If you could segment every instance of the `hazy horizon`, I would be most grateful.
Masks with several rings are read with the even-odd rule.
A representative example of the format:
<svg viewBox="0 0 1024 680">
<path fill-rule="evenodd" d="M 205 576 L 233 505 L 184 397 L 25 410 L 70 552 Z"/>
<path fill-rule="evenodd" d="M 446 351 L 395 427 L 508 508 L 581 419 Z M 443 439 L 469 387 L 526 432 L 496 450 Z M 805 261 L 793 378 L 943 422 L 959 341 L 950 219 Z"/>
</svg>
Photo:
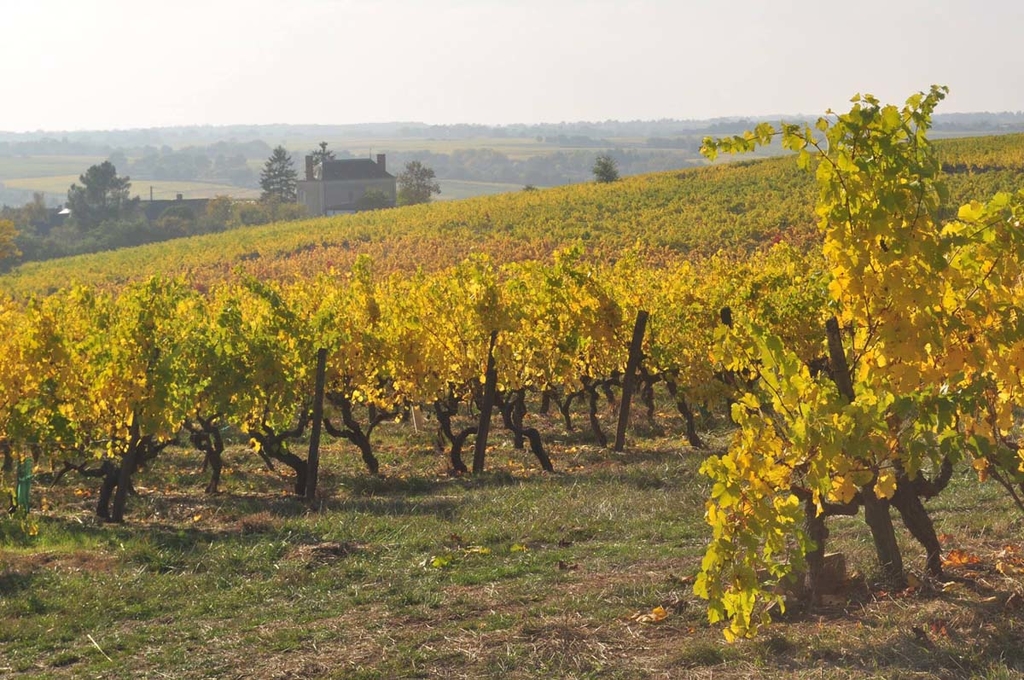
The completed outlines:
<svg viewBox="0 0 1024 680">
<path fill-rule="evenodd" d="M 252 125 L 334 125 L 399 122 L 496 125 L 738 117 L 817 115 L 829 108 L 842 109 L 855 92 L 869 92 L 896 104 L 934 83 L 949 85 L 951 92 L 939 113 L 1024 111 L 1024 56 L 1015 39 L 1024 27 L 1024 5 L 1010 0 L 970 3 L 959 0 L 866 0 L 854 6 L 825 5 L 807 0 L 771 4 L 742 0 L 710 6 L 697 2 L 581 0 L 437 0 L 429 5 L 400 0 L 381 5 L 361 0 L 307 0 L 286 4 L 262 0 L 187 1 L 154 7 L 122 0 L 40 0 L 3 8 L 9 32 L 0 46 L 6 106 L 0 109 L 0 130 L 10 132 L 127 130 L 153 127 Z"/>
</svg>

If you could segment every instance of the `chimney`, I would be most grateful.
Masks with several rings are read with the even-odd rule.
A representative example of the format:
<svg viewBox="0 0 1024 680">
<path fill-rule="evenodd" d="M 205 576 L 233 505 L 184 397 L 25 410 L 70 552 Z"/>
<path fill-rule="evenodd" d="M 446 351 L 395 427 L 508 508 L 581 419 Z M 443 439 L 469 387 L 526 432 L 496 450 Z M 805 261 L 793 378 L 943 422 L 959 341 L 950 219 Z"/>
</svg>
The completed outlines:
<svg viewBox="0 0 1024 680">
<path fill-rule="evenodd" d="M 312 181 L 314 178 L 314 164 L 312 155 L 305 155 L 305 179 L 308 181 Z"/>
<path fill-rule="evenodd" d="M 176 193 L 176 200 L 178 201 L 182 201 L 183 199 L 183 195 L 182 193 L 178 193 L 177 195 Z"/>
<path fill-rule="evenodd" d="M 386 172 L 386 154 L 377 154 L 376 158 L 377 158 L 376 162 L 378 166 L 379 166 L 381 170 Z"/>
</svg>

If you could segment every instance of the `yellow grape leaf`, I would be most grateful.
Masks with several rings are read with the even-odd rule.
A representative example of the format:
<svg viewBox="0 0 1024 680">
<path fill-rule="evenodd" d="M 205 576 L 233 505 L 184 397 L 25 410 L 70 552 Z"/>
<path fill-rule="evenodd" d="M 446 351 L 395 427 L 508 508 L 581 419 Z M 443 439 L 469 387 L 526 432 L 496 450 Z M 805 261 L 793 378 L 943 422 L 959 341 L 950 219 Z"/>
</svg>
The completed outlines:
<svg viewBox="0 0 1024 680">
<path fill-rule="evenodd" d="M 971 222 L 979 220 L 984 215 L 984 205 L 977 201 L 971 201 L 970 203 L 962 205 L 958 211 L 958 219 L 965 221 Z"/>
<path fill-rule="evenodd" d="M 891 498 L 895 492 L 897 483 L 895 475 L 890 471 L 886 471 L 879 474 L 875 484 L 874 490 L 878 498 L 883 499 Z"/>
<path fill-rule="evenodd" d="M 849 476 L 839 476 L 833 480 L 832 496 L 841 503 L 847 503 L 852 501 L 857 491 L 856 487 Z"/>
<path fill-rule="evenodd" d="M 988 473 L 989 463 L 987 459 L 983 458 L 975 458 L 972 462 L 972 467 L 978 472 L 979 481 L 983 482 L 988 479 Z"/>
</svg>

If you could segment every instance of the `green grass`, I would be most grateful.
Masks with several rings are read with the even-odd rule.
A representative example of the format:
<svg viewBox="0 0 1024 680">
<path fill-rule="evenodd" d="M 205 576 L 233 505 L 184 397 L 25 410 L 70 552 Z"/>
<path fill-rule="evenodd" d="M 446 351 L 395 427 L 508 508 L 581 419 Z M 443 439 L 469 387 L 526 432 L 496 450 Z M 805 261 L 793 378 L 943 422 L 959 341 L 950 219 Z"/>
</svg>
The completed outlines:
<svg viewBox="0 0 1024 680">
<path fill-rule="evenodd" d="M 703 605 L 690 591 L 707 536 L 703 515 L 707 485 L 697 472 L 703 456 L 672 438 L 635 439 L 625 454 L 611 454 L 580 433 L 568 437 L 553 424 L 542 424 L 558 471 L 550 475 L 538 471 L 529 455 L 511 448 L 501 433 L 494 434 L 485 475 L 451 478 L 426 434 L 412 435 L 401 424 L 385 424 L 377 445 L 385 477 L 367 477 L 353 449 L 333 442 L 323 451 L 321 497 L 311 506 L 288 495 L 289 481 L 237 445 L 229 450 L 222 495 L 201 494 L 205 479 L 195 453 L 174 449 L 139 475 L 124 526 L 101 524 L 91 515 L 96 482 L 70 476 L 53 486 L 43 473 L 33 492 L 50 509 L 34 513 L 41 527 L 37 538 L 22 537 L 5 522 L 0 553 L 0 677 L 312 677 L 339 678 L 452 677 L 568 678 L 749 677 L 1013 677 L 1024 669 L 1024 626 L 1019 622 L 1024 580 L 1003 575 L 992 565 L 1007 544 L 1019 546 L 1020 520 L 993 486 L 979 487 L 962 473 L 932 507 L 943 540 L 982 558 L 974 572 L 951 572 L 948 592 L 938 583 L 910 593 L 886 593 L 871 585 L 871 542 L 860 518 L 833 523 L 833 544 L 860 575 L 838 599 L 812 614 L 793 609 L 756 640 L 729 645 L 706 622 Z M 670 614 L 658 624 L 636 623 L 631 617 L 660 605 Z M 920 549 L 906 541 L 907 568 L 919 575 L 924 567 Z M 916 639 L 914 628 L 925 631 L 931 648 Z"/>
</svg>

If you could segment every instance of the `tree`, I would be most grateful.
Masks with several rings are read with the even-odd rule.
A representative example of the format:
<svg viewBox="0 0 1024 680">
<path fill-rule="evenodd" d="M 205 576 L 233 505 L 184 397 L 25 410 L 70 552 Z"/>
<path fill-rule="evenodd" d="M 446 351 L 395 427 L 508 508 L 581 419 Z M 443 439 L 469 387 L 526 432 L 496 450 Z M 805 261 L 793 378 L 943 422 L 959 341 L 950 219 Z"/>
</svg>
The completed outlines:
<svg viewBox="0 0 1024 680">
<path fill-rule="evenodd" d="M 204 230 L 211 232 L 222 231 L 228 228 L 231 223 L 233 204 L 231 197 L 226 195 L 217 195 L 207 203 L 204 214 L 201 218 Z"/>
<path fill-rule="evenodd" d="M 271 156 L 266 162 L 260 176 L 260 186 L 262 190 L 260 200 L 266 202 L 295 202 L 297 198 L 297 173 L 290 157 L 283 146 L 277 146 L 273 151 Z"/>
<path fill-rule="evenodd" d="M 398 177 L 398 205 L 410 205 L 430 202 L 433 194 L 440 194 L 441 190 L 433 169 L 423 165 L 418 161 L 411 161 L 406 164 L 405 169 Z"/>
<path fill-rule="evenodd" d="M 333 151 L 327 149 L 328 143 L 325 141 L 321 141 L 318 146 L 319 148 L 311 152 L 314 164 L 315 165 L 321 164 L 325 161 L 336 159 Z"/>
<path fill-rule="evenodd" d="M 609 154 L 601 154 L 596 157 L 592 170 L 595 180 L 599 183 L 609 183 L 619 180 L 619 175 L 616 161 Z"/>
<path fill-rule="evenodd" d="M 15 244 L 15 240 L 18 234 L 14 224 L 11 220 L 0 219 L 0 261 L 5 261 L 17 257 L 21 254 Z"/>
<path fill-rule="evenodd" d="M 127 218 L 138 204 L 138 198 L 130 199 L 129 194 L 131 185 L 129 177 L 118 177 L 115 166 L 107 160 L 100 164 L 91 166 L 80 178 L 82 185 L 72 184 L 68 192 L 68 206 L 71 211 L 72 218 L 81 230 L 91 230 L 105 222 Z"/>
<path fill-rule="evenodd" d="M 390 196 L 382 190 L 370 188 L 366 190 L 358 201 L 357 205 L 359 210 L 375 210 L 393 207 L 393 202 Z"/>
<path fill-rule="evenodd" d="M 33 192 L 32 200 L 20 209 L 21 224 L 19 225 L 16 218 L 15 223 L 15 227 L 33 227 L 48 220 L 49 215 L 49 211 L 46 205 L 44 192 Z"/>
</svg>

